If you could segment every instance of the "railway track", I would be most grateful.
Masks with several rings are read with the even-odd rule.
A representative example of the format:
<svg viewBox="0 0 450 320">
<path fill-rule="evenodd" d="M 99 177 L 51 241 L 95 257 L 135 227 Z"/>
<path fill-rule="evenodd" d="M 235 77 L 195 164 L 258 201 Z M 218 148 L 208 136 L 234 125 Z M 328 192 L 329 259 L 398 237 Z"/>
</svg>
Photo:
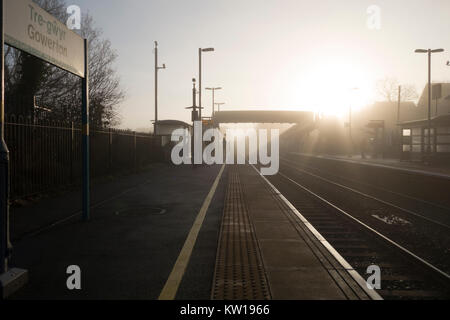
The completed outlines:
<svg viewBox="0 0 450 320">
<path fill-rule="evenodd" d="M 348 205 L 343 209 L 340 202 L 338 205 L 321 196 L 309 187 L 310 182 L 304 183 L 306 173 L 300 176 L 291 168 L 286 171 L 286 166 L 282 166 L 281 172 L 276 176 L 268 178 L 283 194 L 309 221 L 322 235 L 350 264 L 364 279 L 370 275 L 366 274 L 368 266 L 377 265 L 381 270 L 381 289 L 376 291 L 385 299 L 450 299 L 450 276 L 437 265 L 429 262 L 393 239 L 389 233 L 382 232 L 367 224 L 350 210 Z M 324 180 L 319 182 L 324 186 Z M 346 190 L 348 198 L 350 191 Z M 437 226 L 442 229 L 446 226 Z"/>
<path fill-rule="evenodd" d="M 432 215 L 434 207 L 420 208 L 416 211 L 404 208 L 400 205 L 387 201 L 375 196 L 353 188 L 345 184 L 338 183 L 324 176 L 323 172 L 316 174 L 312 173 L 310 169 L 305 170 L 300 167 L 291 165 L 283 161 L 283 170 L 288 171 L 290 175 L 299 179 L 312 190 L 326 198 L 362 221 L 395 241 L 445 272 L 450 275 L 450 226 L 445 222 L 449 219 L 438 219 Z"/>
<path fill-rule="evenodd" d="M 372 195 L 372 198 L 384 199 L 392 205 L 393 204 L 414 215 L 419 216 L 433 222 L 439 221 L 440 224 L 450 227 L 450 207 L 447 205 L 439 204 L 435 202 L 405 193 L 405 189 L 408 189 L 409 186 L 403 186 L 402 192 L 398 192 L 391 187 L 383 187 L 368 183 L 361 180 L 356 180 L 333 171 L 333 167 L 326 171 L 323 167 L 314 166 L 307 162 L 302 161 L 302 159 L 295 159 L 298 161 L 294 161 L 287 158 L 282 159 L 284 164 L 295 166 L 298 169 L 300 165 L 302 169 L 306 169 L 309 174 L 314 173 L 322 177 L 327 177 L 327 180 L 331 181 L 336 184 L 344 185 L 361 191 L 367 195 Z M 427 212 L 427 216 L 425 216 L 419 212 Z"/>
</svg>

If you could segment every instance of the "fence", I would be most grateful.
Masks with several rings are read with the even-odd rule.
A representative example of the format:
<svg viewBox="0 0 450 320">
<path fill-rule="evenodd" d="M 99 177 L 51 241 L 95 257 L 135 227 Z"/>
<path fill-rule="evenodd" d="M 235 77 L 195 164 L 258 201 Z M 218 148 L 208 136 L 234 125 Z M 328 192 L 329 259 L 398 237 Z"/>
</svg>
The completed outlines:
<svg viewBox="0 0 450 320">
<path fill-rule="evenodd" d="M 8 115 L 6 118 L 5 137 L 10 153 L 10 168 L 11 198 L 15 199 L 43 192 L 63 186 L 78 183 L 81 178 L 81 128 L 71 124 L 56 122 L 48 120 L 34 120 L 30 117 Z M 115 129 L 91 129 L 90 144 L 91 178 L 124 171 L 133 171 L 151 163 L 162 160 L 162 154 L 160 137 L 155 137 L 151 135 Z"/>
</svg>

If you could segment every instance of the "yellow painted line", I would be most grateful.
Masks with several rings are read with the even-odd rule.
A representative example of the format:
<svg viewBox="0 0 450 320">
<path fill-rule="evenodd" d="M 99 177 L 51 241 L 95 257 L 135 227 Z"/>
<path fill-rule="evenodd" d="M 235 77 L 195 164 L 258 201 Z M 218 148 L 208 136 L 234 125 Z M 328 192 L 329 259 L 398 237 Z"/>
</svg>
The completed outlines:
<svg viewBox="0 0 450 320">
<path fill-rule="evenodd" d="M 195 244 L 200 230 L 204 221 L 206 214 L 214 195 L 226 165 L 223 165 L 210 190 L 201 208 L 191 229 L 180 253 L 168 279 L 166 282 L 164 287 L 160 294 L 158 300 L 174 300 L 188 264 Z"/>
</svg>

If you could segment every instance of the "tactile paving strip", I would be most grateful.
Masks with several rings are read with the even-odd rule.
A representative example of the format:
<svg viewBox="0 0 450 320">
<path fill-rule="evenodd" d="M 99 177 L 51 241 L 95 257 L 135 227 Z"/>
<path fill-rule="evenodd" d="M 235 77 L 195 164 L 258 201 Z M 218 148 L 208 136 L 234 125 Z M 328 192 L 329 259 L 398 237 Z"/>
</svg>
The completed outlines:
<svg viewBox="0 0 450 320">
<path fill-rule="evenodd" d="M 228 184 L 216 262 L 212 293 L 212 299 L 217 300 L 263 300 L 271 298 L 267 282 L 254 231 L 250 222 L 242 188 L 239 177 L 238 166 L 228 166 Z"/>
</svg>

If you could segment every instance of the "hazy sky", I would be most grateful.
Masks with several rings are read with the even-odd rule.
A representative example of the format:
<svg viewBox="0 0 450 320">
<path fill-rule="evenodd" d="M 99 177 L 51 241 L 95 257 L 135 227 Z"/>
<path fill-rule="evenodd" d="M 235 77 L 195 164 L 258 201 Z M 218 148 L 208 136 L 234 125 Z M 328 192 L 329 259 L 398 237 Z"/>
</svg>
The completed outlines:
<svg viewBox="0 0 450 320">
<path fill-rule="evenodd" d="M 377 79 L 387 76 L 395 77 L 402 83 L 415 84 L 420 94 L 427 79 L 426 54 L 413 54 L 415 48 L 445 48 L 446 52 L 433 55 L 433 81 L 450 81 L 450 68 L 444 65 L 450 58 L 450 0 L 339 0 L 276 0 L 207 0 L 178 0 L 69 0 L 70 4 L 78 4 L 84 12 L 89 11 L 119 54 L 117 70 L 129 95 L 121 110 L 123 119 L 122 128 L 147 128 L 154 117 L 154 67 L 153 40 L 159 41 L 160 62 L 167 64 L 168 69 L 160 72 L 159 108 L 160 119 L 190 120 L 190 113 L 184 108 L 192 105 L 191 79 L 198 76 L 198 48 L 213 46 L 217 52 L 204 54 L 203 86 L 223 86 L 224 90 L 216 94 L 216 102 L 227 102 L 223 110 L 252 109 L 306 109 L 339 110 L 345 108 L 352 93 L 351 88 L 358 87 L 358 105 L 375 99 L 373 88 Z M 381 30 L 368 29 L 367 22 L 369 16 L 367 8 L 376 4 L 381 10 Z M 211 115 L 211 92 L 204 91 L 203 96 L 205 114 Z"/>
</svg>

